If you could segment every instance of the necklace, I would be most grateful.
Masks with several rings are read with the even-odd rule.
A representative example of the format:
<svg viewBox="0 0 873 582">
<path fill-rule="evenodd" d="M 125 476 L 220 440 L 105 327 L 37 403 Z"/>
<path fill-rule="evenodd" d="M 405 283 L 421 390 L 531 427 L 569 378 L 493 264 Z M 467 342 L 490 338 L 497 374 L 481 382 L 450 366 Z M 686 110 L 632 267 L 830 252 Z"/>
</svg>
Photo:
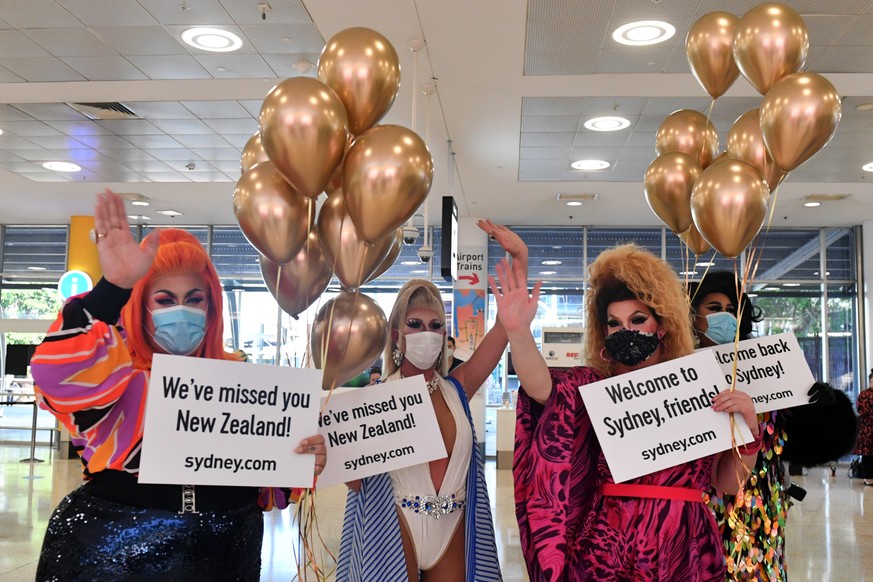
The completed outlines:
<svg viewBox="0 0 873 582">
<path fill-rule="evenodd" d="M 427 386 L 428 394 L 431 395 L 439 388 L 440 378 L 435 372 L 430 380 L 426 382 Z M 400 378 L 403 379 L 406 377 L 400 372 Z"/>
</svg>

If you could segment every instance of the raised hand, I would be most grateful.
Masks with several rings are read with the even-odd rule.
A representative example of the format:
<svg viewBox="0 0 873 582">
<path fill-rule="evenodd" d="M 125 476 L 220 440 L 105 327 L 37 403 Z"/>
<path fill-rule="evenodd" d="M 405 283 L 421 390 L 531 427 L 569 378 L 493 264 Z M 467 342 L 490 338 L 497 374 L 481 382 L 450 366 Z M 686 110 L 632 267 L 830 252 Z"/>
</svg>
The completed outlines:
<svg viewBox="0 0 873 582">
<path fill-rule="evenodd" d="M 477 223 L 478 227 L 489 235 L 491 239 L 496 241 L 512 258 L 512 271 L 518 276 L 523 277 L 526 286 L 528 266 L 528 248 L 519 236 L 511 230 L 505 226 L 496 224 L 489 219 L 480 219 Z"/>
<path fill-rule="evenodd" d="M 757 436 L 760 430 L 753 402 L 751 398 L 747 393 L 737 390 L 731 391 L 722 391 L 713 398 L 713 403 L 712 407 L 714 411 L 720 412 L 741 414 L 749 427 L 753 435 Z"/>
<path fill-rule="evenodd" d="M 153 232 L 145 239 L 146 243 L 142 249 L 131 233 L 122 197 L 107 189 L 98 196 L 94 211 L 95 229 L 95 241 L 97 245 L 99 259 L 104 278 L 118 287 L 129 289 L 147 273 L 153 262 L 159 245 L 158 232 Z"/>
<path fill-rule="evenodd" d="M 496 269 L 499 287 L 492 276 L 489 276 L 489 284 L 498 308 L 498 318 L 508 334 L 525 329 L 529 330 L 537 311 L 540 292 L 542 282 L 538 281 L 534 287 L 532 294 L 528 293 L 526 278 L 512 270 L 505 258 L 498 263 Z"/>
</svg>

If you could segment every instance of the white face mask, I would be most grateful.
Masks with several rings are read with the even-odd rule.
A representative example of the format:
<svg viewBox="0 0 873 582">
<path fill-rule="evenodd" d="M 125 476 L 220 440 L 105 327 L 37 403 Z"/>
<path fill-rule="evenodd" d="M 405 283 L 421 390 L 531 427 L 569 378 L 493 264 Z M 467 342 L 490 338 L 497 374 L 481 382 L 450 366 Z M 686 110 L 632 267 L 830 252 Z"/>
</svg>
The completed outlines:
<svg viewBox="0 0 873 582">
<path fill-rule="evenodd" d="M 452 358 L 453 356 L 454 350 L 455 349 L 450 347 L 446 349 L 447 358 Z"/>
<path fill-rule="evenodd" d="M 445 339 L 443 334 L 428 331 L 405 334 L 405 357 L 411 364 L 420 370 L 426 370 L 432 367 L 441 353 L 443 349 Z"/>
</svg>

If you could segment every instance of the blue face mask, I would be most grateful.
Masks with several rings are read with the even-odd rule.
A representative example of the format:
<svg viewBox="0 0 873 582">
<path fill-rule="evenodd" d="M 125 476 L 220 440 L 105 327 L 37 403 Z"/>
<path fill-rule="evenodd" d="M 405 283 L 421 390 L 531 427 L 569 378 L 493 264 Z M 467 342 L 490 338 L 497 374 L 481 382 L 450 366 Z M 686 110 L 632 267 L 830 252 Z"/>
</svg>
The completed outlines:
<svg viewBox="0 0 873 582">
<path fill-rule="evenodd" d="M 202 342 L 205 335 L 206 317 L 206 311 L 180 305 L 150 311 L 155 328 L 154 334 L 152 336 L 156 344 L 170 354 L 177 355 L 188 355 L 197 349 Z"/>
<path fill-rule="evenodd" d="M 728 312 L 719 312 L 706 315 L 707 329 L 703 334 L 717 344 L 725 344 L 734 342 L 737 330 L 738 322 L 735 316 Z"/>
</svg>

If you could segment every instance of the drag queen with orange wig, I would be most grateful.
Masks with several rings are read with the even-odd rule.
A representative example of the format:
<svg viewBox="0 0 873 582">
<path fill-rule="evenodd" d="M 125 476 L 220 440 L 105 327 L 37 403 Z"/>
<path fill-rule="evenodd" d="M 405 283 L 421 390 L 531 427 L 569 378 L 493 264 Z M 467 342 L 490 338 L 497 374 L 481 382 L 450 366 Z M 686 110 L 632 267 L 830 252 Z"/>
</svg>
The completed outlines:
<svg viewBox="0 0 873 582">
<path fill-rule="evenodd" d="M 262 510 L 287 503 L 282 490 L 245 487 L 139 484 L 138 479 L 144 413 L 153 354 L 163 353 L 223 360 L 239 359 L 223 349 L 222 288 L 212 262 L 196 238 L 181 229 L 165 229 L 150 235 L 139 246 L 132 236 L 122 198 L 108 190 L 98 197 L 92 238 L 97 246 L 103 277 L 91 292 L 68 299 L 31 361 L 39 404 L 54 414 L 71 433 L 71 442 L 82 459 L 85 483 L 62 500 L 51 517 L 43 543 L 36 580 L 112 580 L 147 579 L 259 580 L 263 523 Z M 324 438 L 318 435 L 302 440 L 296 452 L 316 455 L 316 475 L 325 465 Z"/>
</svg>

